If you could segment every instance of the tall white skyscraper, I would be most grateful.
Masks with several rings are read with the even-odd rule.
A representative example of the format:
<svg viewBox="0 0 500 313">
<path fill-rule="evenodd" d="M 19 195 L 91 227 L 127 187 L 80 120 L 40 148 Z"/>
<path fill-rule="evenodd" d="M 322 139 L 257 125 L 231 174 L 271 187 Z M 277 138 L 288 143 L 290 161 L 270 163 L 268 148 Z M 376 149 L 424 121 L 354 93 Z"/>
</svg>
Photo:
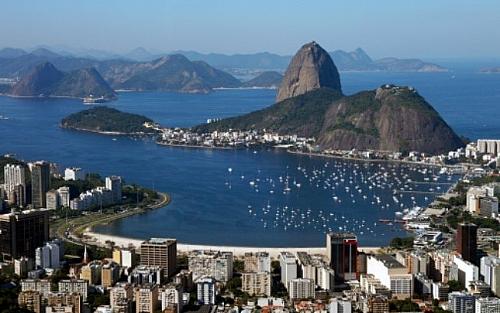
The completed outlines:
<svg viewBox="0 0 500 313">
<path fill-rule="evenodd" d="M 8 164 L 4 166 L 4 188 L 8 198 L 11 202 L 15 200 L 19 206 L 24 206 L 26 202 L 26 187 L 25 170 L 24 166 L 20 165 Z"/>
<path fill-rule="evenodd" d="M 216 295 L 215 279 L 211 278 L 212 277 L 208 277 L 200 279 L 196 282 L 197 286 L 197 297 L 198 303 L 203 304 L 214 304 Z"/>
<path fill-rule="evenodd" d="M 4 174 L 5 188 L 6 192 L 10 192 L 14 191 L 16 186 L 19 185 L 25 185 L 25 170 L 23 166 L 19 165 L 8 164 L 4 166 Z"/>
<path fill-rule="evenodd" d="M 112 191 L 112 195 L 113 201 L 114 203 L 118 203 L 121 202 L 122 196 L 121 177 L 119 176 L 110 176 L 105 179 L 106 188 Z"/>
<path fill-rule="evenodd" d="M 288 285 L 290 281 L 297 278 L 297 265 L 295 256 L 289 252 L 281 252 L 279 258 L 280 265 L 281 269 L 281 281 L 286 288 L 288 289 Z"/>
</svg>

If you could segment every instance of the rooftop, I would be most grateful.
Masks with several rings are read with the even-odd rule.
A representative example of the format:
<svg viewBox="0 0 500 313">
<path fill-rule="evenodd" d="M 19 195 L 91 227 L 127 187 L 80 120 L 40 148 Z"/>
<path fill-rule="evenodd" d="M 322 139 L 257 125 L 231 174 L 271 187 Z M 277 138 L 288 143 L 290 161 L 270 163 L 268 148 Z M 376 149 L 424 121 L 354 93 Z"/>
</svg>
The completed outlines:
<svg viewBox="0 0 500 313">
<path fill-rule="evenodd" d="M 151 238 L 148 240 L 143 242 L 143 244 L 159 244 L 157 245 L 164 244 L 170 244 L 176 242 L 176 239 L 168 238 Z"/>
<path fill-rule="evenodd" d="M 399 262 L 392 256 L 387 254 L 381 254 L 379 255 L 374 255 L 373 257 L 382 262 L 386 267 L 391 268 L 402 268 L 406 267 Z"/>
</svg>

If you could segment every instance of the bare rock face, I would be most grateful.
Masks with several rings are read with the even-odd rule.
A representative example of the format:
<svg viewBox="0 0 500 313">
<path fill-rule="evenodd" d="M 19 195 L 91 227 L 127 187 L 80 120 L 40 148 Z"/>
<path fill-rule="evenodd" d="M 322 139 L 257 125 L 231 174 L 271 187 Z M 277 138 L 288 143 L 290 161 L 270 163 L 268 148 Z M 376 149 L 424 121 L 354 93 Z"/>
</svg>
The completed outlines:
<svg viewBox="0 0 500 313">
<path fill-rule="evenodd" d="M 292 59 L 286 71 L 277 95 L 276 101 L 279 102 L 289 98 L 297 96 L 319 88 L 329 88 L 341 92 L 341 86 L 339 74 L 337 69 L 329 54 L 319 45 L 315 41 L 302 46 Z"/>
</svg>

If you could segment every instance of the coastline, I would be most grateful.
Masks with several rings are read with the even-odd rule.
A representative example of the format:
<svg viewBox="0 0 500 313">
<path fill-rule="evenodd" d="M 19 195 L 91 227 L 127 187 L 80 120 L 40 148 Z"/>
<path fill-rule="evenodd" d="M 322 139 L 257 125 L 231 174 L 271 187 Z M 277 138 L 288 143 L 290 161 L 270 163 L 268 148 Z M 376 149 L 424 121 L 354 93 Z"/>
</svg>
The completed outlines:
<svg viewBox="0 0 500 313">
<path fill-rule="evenodd" d="M 163 146 L 167 146 L 183 148 L 198 149 L 208 149 L 227 150 L 238 150 L 238 148 L 234 147 L 229 147 L 209 146 L 197 145 L 179 144 L 175 144 L 157 141 L 156 140 L 156 144 Z"/>
<path fill-rule="evenodd" d="M 161 192 L 157 192 L 161 198 L 161 200 L 142 208 L 138 207 L 119 213 L 109 214 L 97 213 L 80 216 L 76 218 L 70 219 L 61 224 L 56 226 L 53 234 L 63 239 L 80 245 L 87 244 L 92 244 L 85 240 L 85 232 L 92 232 L 92 228 L 98 225 L 106 224 L 128 217 L 139 214 L 145 213 L 150 210 L 158 209 L 169 205 L 171 201 L 171 198 L 169 194 Z"/>
<path fill-rule="evenodd" d="M 84 97 L 68 96 L 59 96 L 55 95 L 43 96 L 26 96 L 16 95 L 5 93 L 0 93 L 0 96 L 4 96 L 12 98 L 25 99 L 63 99 L 82 100 L 83 102 Z M 112 98 L 105 98 L 106 102 L 117 100 L 118 99 L 116 96 Z"/>
<path fill-rule="evenodd" d="M 442 165 L 429 163 L 425 163 L 413 161 L 400 160 L 386 159 L 368 159 L 353 157 L 348 157 L 321 153 L 307 152 L 295 151 L 291 150 L 287 150 L 287 152 L 293 154 L 310 156 L 317 157 L 332 158 L 337 159 L 357 161 L 360 161 L 372 163 L 384 163 L 386 162 L 401 163 L 417 165 L 425 166 L 438 167 L 442 167 Z"/>
<path fill-rule="evenodd" d="M 163 199 L 159 202 L 142 209 L 139 208 L 122 213 L 110 215 L 103 218 L 93 219 L 80 225 L 75 225 L 73 220 L 68 221 L 72 226 L 68 236 L 61 236 L 66 230 L 64 223 L 55 230 L 57 235 L 64 239 L 77 244 L 104 247 L 109 247 L 109 243 L 113 242 L 115 246 L 126 248 L 133 246 L 138 249 L 143 241 L 149 238 L 140 239 L 99 233 L 93 230 L 94 226 L 110 223 L 133 215 L 145 213 L 150 210 L 162 208 L 168 205 L 171 200 L 170 196 L 166 193 L 158 192 Z M 266 247 L 215 245 L 205 244 L 177 243 L 177 250 L 182 254 L 188 253 L 195 250 L 216 250 L 232 252 L 235 257 L 241 257 L 248 252 L 268 252 L 272 258 L 277 258 L 281 252 L 286 251 L 294 254 L 300 251 L 306 251 L 312 254 L 326 254 L 326 247 Z M 358 247 L 358 251 L 369 252 L 377 252 L 382 247 Z"/>
<path fill-rule="evenodd" d="M 63 129 L 78 131 L 87 132 L 103 135 L 112 136 L 110 135 L 123 136 L 152 136 L 157 135 L 154 133 L 132 132 L 131 133 L 125 132 L 105 131 L 101 131 L 89 129 L 73 127 L 68 127 L 61 125 L 59 126 Z"/>
<path fill-rule="evenodd" d="M 268 252 L 272 258 L 277 258 L 280 252 L 286 251 L 294 254 L 300 251 L 305 251 L 311 254 L 319 254 L 326 255 L 326 247 L 262 247 L 240 246 L 213 245 L 203 244 L 199 244 L 177 243 L 177 251 L 181 253 L 188 253 L 195 250 L 215 250 L 232 252 L 235 257 L 241 257 L 248 252 Z M 132 245 L 137 249 L 146 238 L 142 239 L 130 238 L 99 233 L 92 231 L 88 231 L 83 234 L 90 239 L 87 243 L 102 246 L 106 246 L 108 242 L 112 242 L 117 246 L 126 248 Z M 382 247 L 358 247 L 358 251 L 369 252 L 373 252 L 378 251 Z"/>
</svg>

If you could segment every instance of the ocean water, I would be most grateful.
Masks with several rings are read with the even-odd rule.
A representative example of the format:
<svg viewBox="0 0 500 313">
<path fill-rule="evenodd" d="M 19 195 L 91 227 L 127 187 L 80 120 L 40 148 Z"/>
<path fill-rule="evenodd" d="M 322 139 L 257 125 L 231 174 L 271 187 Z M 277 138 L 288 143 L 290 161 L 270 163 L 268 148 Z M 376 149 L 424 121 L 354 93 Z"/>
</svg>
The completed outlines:
<svg viewBox="0 0 500 313">
<path fill-rule="evenodd" d="M 434 198 L 432 192 L 440 192 L 458 177 L 437 176 L 436 172 L 406 165 L 390 164 L 370 164 L 294 155 L 278 151 L 250 151 L 202 150 L 158 146 L 150 140 L 136 140 L 119 136 L 115 142 L 111 137 L 60 129 L 58 123 L 66 115 L 86 108 L 81 102 L 67 99 L 39 100 L 0 97 L 0 115 L 9 119 L 0 119 L 0 153 L 15 153 L 19 158 L 30 160 L 46 159 L 58 163 L 60 167 L 79 166 L 90 172 L 121 175 L 126 180 L 171 193 L 173 201 L 168 207 L 122 220 L 97 228 L 101 232 L 138 238 L 154 236 L 175 237 L 186 243 L 267 246 L 323 246 L 324 232 L 330 230 L 353 230 L 358 234 L 361 246 L 385 245 L 395 235 L 405 235 L 398 225 L 380 224 L 379 219 L 394 218 L 396 212 L 417 205 L 425 205 Z M 472 139 L 500 137 L 500 75 L 481 74 L 468 71 L 455 71 L 448 73 L 341 73 L 344 93 L 348 94 L 390 83 L 414 86 L 436 109 L 456 132 Z M 108 104 L 121 110 L 145 115 L 166 126 L 189 126 L 204 122 L 209 118 L 221 118 L 245 113 L 271 105 L 276 92 L 272 90 L 221 90 L 208 95 L 190 95 L 167 93 L 121 93 L 119 100 Z M 393 191 L 402 189 L 404 193 L 393 195 Z M 440 184 L 428 184 L 435 178 Z"/>
</svg>

